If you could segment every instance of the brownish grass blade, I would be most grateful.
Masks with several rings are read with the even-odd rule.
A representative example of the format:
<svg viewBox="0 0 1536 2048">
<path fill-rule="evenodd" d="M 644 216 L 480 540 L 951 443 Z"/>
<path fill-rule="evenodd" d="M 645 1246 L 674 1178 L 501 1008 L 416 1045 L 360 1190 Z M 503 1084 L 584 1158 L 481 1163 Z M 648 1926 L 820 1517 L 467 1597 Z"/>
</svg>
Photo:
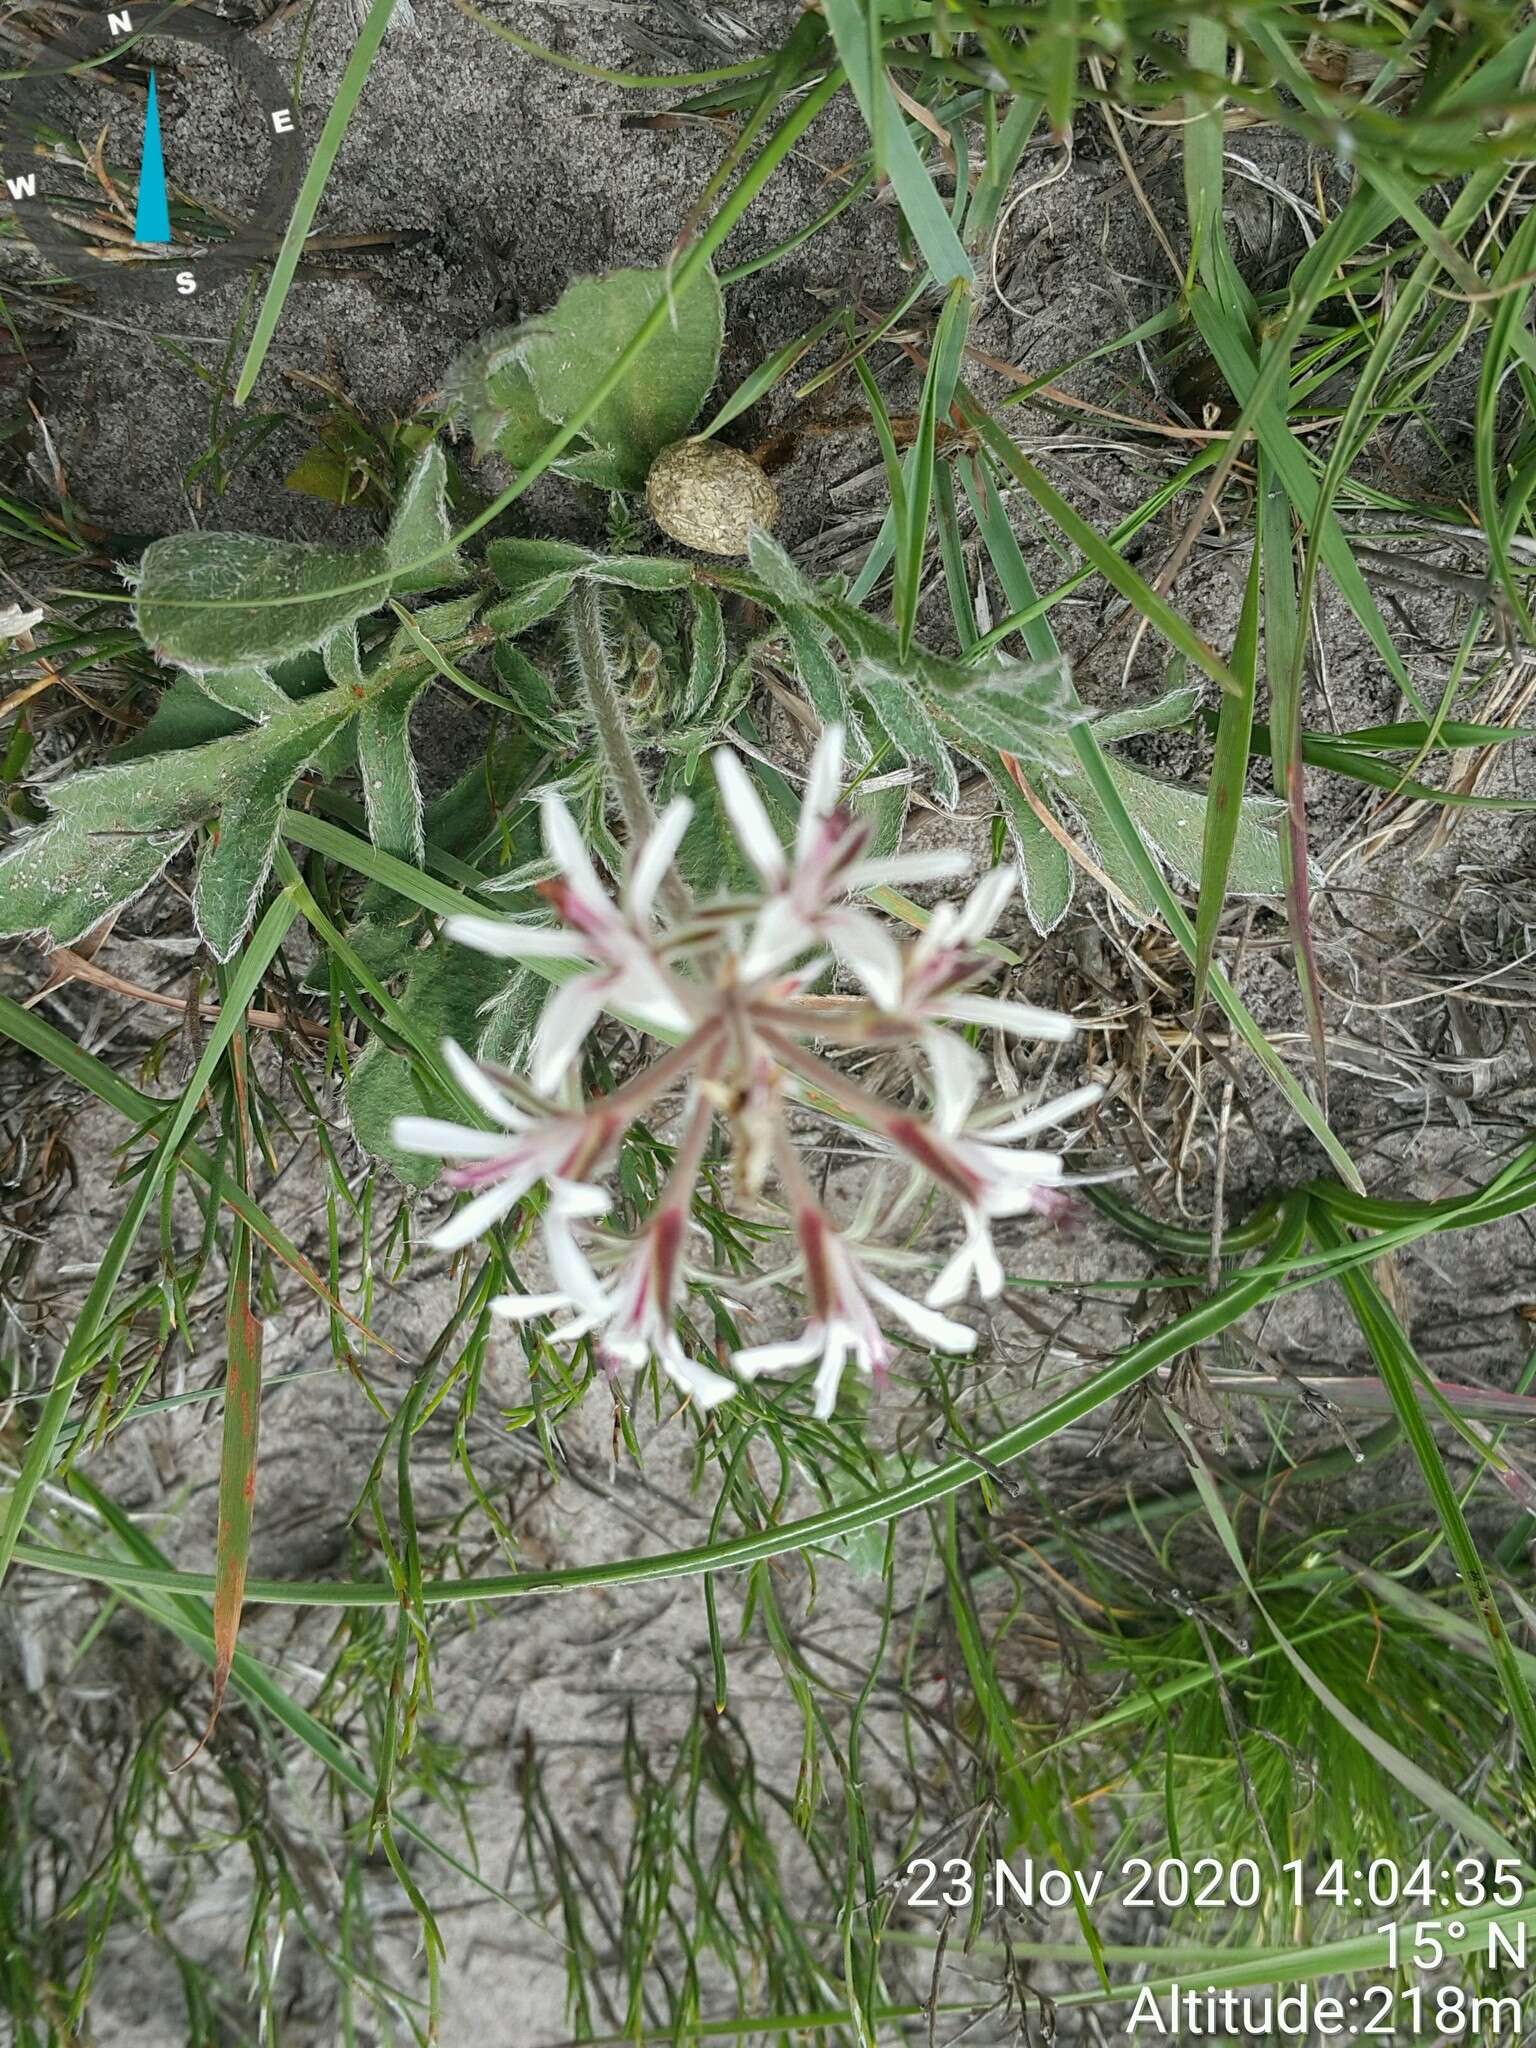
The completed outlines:
<svg viewBox="0 0 1536 2048">
<path fill-rule="evenodd" d="M 252 1303 L 254 1237 L 238 1215 L 234 1222 L 227 1315 L 227 1360 L 220 1471 L 213 1613 L 215 1658 L 209 1720 L 193 1757 L 206 1744 L 215 1727 L 233 1667 L 243 1606 L 255 1507 L 264 1333 L 263 1324 Z M 235 1109 L 234 1156 L 237 1182 L 247 1189 L 252 1155 L 245 1031 L 242 1026 L 231 1043 L 230 1060 Z"/>
</svg>

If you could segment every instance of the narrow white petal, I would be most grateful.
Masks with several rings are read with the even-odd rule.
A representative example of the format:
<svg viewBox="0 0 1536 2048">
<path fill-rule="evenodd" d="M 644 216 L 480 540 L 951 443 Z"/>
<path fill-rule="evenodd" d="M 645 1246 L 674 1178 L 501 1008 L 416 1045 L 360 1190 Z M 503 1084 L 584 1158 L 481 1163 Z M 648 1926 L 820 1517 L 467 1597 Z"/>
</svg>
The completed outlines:
<svg viewBox="0 0 1536 2048">
<path fill-rule="evenodd" d="M 1059 1184 L 1059 1178 L 1041 1176 L 1013 1189 L 989 1194 L 984 1198 L 985 1213 L 990 1218 L 1007 1218 L 1030 1214 L 1047 1214 L 1052 1206 L 1050 1191 Z"/>
<path fill-rule="evenodd" d="M 545 958 L 584 958 L 587 948 L 575 933 L 547 924 L 533 924 L 510 919 L 496 919 L 466 914 L 456 914 L 446 919 L 445 930 L 448 937 L 497 958 L 520 959 Z"/>
<path fill-rule="evenodd" d="M 984 1300 L 994 1300 L 1002 1292 L 1005 1276 L 994 1247 L 986 1219 L 979 1212 L 971 1211 L 967 1217 L 971 1261 L 975 1270 L 978 1291 Z"/>
<path fill-rule="evenodd" d="M 772 887 L 781 884 L 788 873 L 784 852 L 760 797 L 746 770 L 730 747 L 714 748 L 711 758 L 721 798 L 740 845 L 763 880 Z"/>
<path fill-rule="evenodd" d="M 600 1007 L 628 1015 L 662 1035 L 687 1032 L 694 1021 L 666 982 L 647 962 L 610 978 L 606 984 Z"/>
<path fill-rule="evenodd" d="M 900 1007 L 902 980 L 902 952 L 892 936 L 873 918 L 858 910 L 842 909 L 828 913 L 820 921 L 820 933 L 840 960 L 852 969 L 879 1007 L 892 1012 Z"/>
<path fill-rule="evenodd" d="M 833 1415 L 841 1379 L 847 1363 L 850 1347 L 850 1334 L 845 1327 L 834 1323 L 828 1331 L 824 1353 L 814 1382 L 815 1396 L 813 1412 L 818 1419 L 827 1420 Z"/>
<path fill-rule="evenodd" d="M 987 1201 L 990 1207 L 993 1200 L 1011 1200 L 1017 1189 L 1031 1190 L 1041 1184 L 1052 1185 L 1062 1180 L 1063 1162 L 1058 1153 L 993 1145 L 981 1147 L 962 1141 L 961 1149 L 967 1164 L 988 1183 Z M 1017 1209 L 995 1209 L 996 1214 L 1020 1213 Z"/>
<path fill-rule="evenodd" d="M 942 1000 L 943 1014 L 948 1018 L 1017 1035 L 1055 1041 L 1065 1041 L 1075 1036 L 1078 1028 L 1075 1020 L 1064 1014 L 1001 998 L 974 994 L 960 994 Z"/>
<path fill-rule="evenodd" d="M 632 863 L 625 885 L 624 896 L 626 906 L 635 922 L 642 924 L 649 919 L 656 893 L 677 852 L 693 814 L 693 804 L 680 795 L 669 804 Z"/>
<path fill-rule="evenodd" d="M 771 973 L 793 961 L 817 942 L 816 929 L 802 918 L 786 897 L 774 897 L 765 904 L 741 958 L 740 971 L 743 981 Z"/>
<path fill-rule="evenodd" d="M 554 861 L 562 878 L 583 898 L 611 909 L 611 899 L 596 875 L 581 835 L 562 798 L 555 791 L 545 791 L 540 804 L 545 849 Z"/>
<path fill-rule="evenodd" d="M 1032 1135 L 1036 1131 L 1062 1126 L 1101 1099 L 1105 1090 L 1099 1085 L 1089 1084 L 986 1128 L 984 1135 L 989 1143 L 1010 1141 Z"/>
<path fill-rule="evenodd" d="M 521 1175 L 498 1183 L 479 1194 L 429 1237 L 428 1242 L 433 1249 L 446 1252 L 456 1250 L 487 1231 L 514 1207 L 528 1191 L 529 1182 Z"/>
<path fill-rule="evenodd" d="M 775 1342 L 743 1349 L 733 1354 L 733 1364 L 739 1376 L 750 1380 L 766 1372 L 775 1372 L 807 1364 L 822 1352 L 824 1333 L 819 1325 L 811 1324 L 799 1338 Z"/>
<path fill-rule="evenodd" d="M 972 1270 L 972 1258 L 969 1244 L 963 1244 L 947 1261 L 926 1292 L 925 1301 L 931 1308 L 940 1308 L 961 1300 L 968 1291 Z"/>
<path fill-rule="evenodd" d="M 865 1274 L 864 1284 L 868 1295 L 896 1316 L 930 1347 L 951 1355 L 965 1354 L 973 1350 L 977 1340 L 973 1330 L 940 1314 L 932 1308 L 923 1306 L 871 1274 Z"/>
<path fill-rule="evenodd" d="M 551 1094 L 581 1050 L 584 1040 L 603 1008 L 598 976 L 583 975 L 559 985 L 546 1001 L 530 1053 L 530 1081 L 537 1092 Z"/>
<path fill-rule="evenodd" d="M 641 1368 L 648 1362 L 652 1348 L 649 1343 L 634 1336 L 615 1335 L 609 1330 L 601 1340 L 599 1348 L 605 1364 L 611 1367 Z"/>
<path fill-rule="evenodd" d="M 814 837 L 821 819 L 836 808 L 841 789 L 844 742 L 843 728 L 839 723 L 826 728 L 813 753 L 804 788 L 796 843 L 802 853 Z"/>
<path fill-rule="evenodd" d="M 490 1159 L 506 1153 L 514 1142 L 503 1132 L 490 1132 L 424 1116 L 397 1116 L 391 1127 L 392 1141 L 404 1151 L 449 1159 Z"/>
<path fill-rule="evenodd" d="M 959 1037 L 948 1031 L 933 1030 L 924 1032 L 922 1042 L 931 1069 L 936 1120 L 943 1132 L 954 1134 L 963 1126 L 977 1094 L 982 1065 L 980 1056 Z"/>
<path fill-rule="evenodd" d="M 963 938 L 960 926 L 960 913 L 952 902 L 945 901 L 935 906 L 915 942 L 914 951 L 925 957 L 952 950 Z"/>
<path fill-rule="evenodd" d="M 592 1316 L 604 1316 L 612 1311 L 612 1296 L 602 1285 L 560 1213 L 546 1213 L 543 1235 L 552 1276 L 568 1301 Z"/>
<path fill-rule="evenodd" d="M 657 1347 L 658 1360 L 668 1377 L 690 1394 L 701 1410 L 707 1412 L 738 1392 L 735 1383 L 688 1357 L 675 1340 Z"/>
<path fill-rule="evenodd" d="M 970 894 L 959 916 L 957 934 L 966 942 L 971 942 L 989 933 L 1017 884 L 1016 869 L 1010 865 L 996 867 L 980 879 Z"/>
<path fill-rule="evenodd" d="M 450 1036 L 442 1041 L 443 1056 L 451 1074 L 465 1094 L 490 1118 L 512 1131 L 525 1130 L 532 1121 L 483 1070 L 475 1060 Z"/>
<path fill-rule="evenodd" d="M 957 850 L 934 850 L 930 852 L 904 853 L 857 863 L 848 873 L 847 884 L 851 893 L 884 885 L 901 886 L 955 878 L 968 872 L 973 864 L 967 855 Z"/>
<path fill-rule="evenodd" d="M 558 1292 L 537 1294 L 507 1294 L 493 1297 L 490 1304 L 491 1309 L 508 1320 L 524 1321 L 561 1312 L 570 1306 L 567 1296 Z"/>
<path fill-rule="evenodd" d="M 549 1331 L 549 1341 L 553 1344 L 567 1344 L 587 1335 L 601 1324 L 605 1315 L 599 1311 L 577 1316 Z"/>
<path fill-rule="evenodd" d="M 550 1213 L 571 1217 L 599 1217 L 607 1214 L 614 1204 L 610 1191 L 600 1185 L 550 1177 Z"/>
</svg>

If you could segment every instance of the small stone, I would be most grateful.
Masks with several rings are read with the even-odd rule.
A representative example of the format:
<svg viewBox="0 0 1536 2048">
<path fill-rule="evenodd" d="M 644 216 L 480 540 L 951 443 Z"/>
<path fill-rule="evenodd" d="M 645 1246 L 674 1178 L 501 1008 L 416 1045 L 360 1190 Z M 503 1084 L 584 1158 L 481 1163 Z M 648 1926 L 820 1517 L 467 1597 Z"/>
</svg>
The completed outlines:
<svg viewBox="0 0 1536 2048">
<path fill-rule="evenodd" d="M 646 499 L 651 515 L 666 534 L 690 549 L 725 556 L 745 556 L 749 534 L 755 527 L 771 531 L 778 514 L 777 492 L 761 468 L 744 452 L 707 439 L 688 439 L 669 446 L 656 457 L 646 481 Z"/>
</svg>

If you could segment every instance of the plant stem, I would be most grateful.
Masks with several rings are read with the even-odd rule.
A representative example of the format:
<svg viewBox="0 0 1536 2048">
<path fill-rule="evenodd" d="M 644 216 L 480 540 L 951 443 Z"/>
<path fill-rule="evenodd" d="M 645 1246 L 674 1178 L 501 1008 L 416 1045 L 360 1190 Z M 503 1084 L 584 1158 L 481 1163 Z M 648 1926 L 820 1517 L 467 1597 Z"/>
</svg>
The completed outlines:
<svg viewBox="0 0 1536 2048">
<path fill-rule="evenodd" d="M 601 591 L 592 581 L 579 578 L 572 593 L 569 609 L 577 666 L 605 761 L 617 791 L 632 845 L 637 849 L 656 827 L 656 815 L 633 746 L 610 664 L 601 611 Z M 687 917 L 692 907 L 688 889 L 674 870 L 669 869 L 658 892 L 670 919 L 675 923 Z"/>
</svg>

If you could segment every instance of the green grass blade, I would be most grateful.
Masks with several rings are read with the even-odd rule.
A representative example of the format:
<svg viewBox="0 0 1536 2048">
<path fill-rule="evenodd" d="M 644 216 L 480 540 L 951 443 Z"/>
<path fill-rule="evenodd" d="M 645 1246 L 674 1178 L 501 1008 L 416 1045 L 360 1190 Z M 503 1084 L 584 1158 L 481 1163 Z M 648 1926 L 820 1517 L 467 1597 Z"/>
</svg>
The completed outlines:
<svg viewBox="0 0 1536 2048">
<path fill-rule="evenodd" d="M 1087 723 L 1072 728 L 1072 743 L 1150 898 L 1193 963 L 1197 957 L 1196 935 L 1126 810 L 1104 752 Z M 1324 1115 L 1273 1047 L 1223 972 L 1213 963 L 1208 970 L 1210 991 L 1275 1084 L 1321 1144 L 1348 1185 L 1364 1192 L 1359 1176 L 1345 1148 L 1333 1134 Z M 1033 591 L 1028 572 L 999 505 L 994 518 L 983 530 L 1011 603 Z M 1056 641 L 1047 621 L 1039 619 L 1025 638 L 1032 654 L 1043 659 L 1056 651 Z M 1239 696 L 1243 695 L 1238 679 L 1222 666 L 1222 672 Z M 985 418 L 971 401 L 967 406 L 967 416 Z M 990 512 L 995 496 L 989 488 L 984 504 Z"/>
<path fill-rule="evenodd" d="M 1318 481 L 1307 453 L 1291 431 L 1273 382 L 1262 386 L 1247 333 L 1211 294 L 1198 287 L 1191 295 L 1191 308 L 1200 332 L 1242 408 L 1252 411 L 1253 426 L 1263 451 L 1272 463 L 1297 516 L 1309 534 L 1316 530 L 1319 556 L 1408 701 L 1425 716 L 1428 711 L 1400 654 L 1333 512 L 1323 507 Z"/>
<path fill-rule="evenodd" d="M 977 430 L 992 457 L 1018 482 L 1095 568 L 1170 645 L 1186 656 L 1224 690 L 1241 695 L 1241 687 L 1229 668 L 1183 618 L 1078 514 L 962 384 L 959 399 L 968 422 Z"/>
<path fill-rule="evenodd" d="M 1368 1271 L 1360 1267 L 1340 1274 L 1340 1282 L 1391 1397 L 1400 1423 L 1418 1462 L 1453 1559 L 1485 1631 L 1498 1675 L 1524 1754 L 1528 1773 L 1536 1772 L 1536 1701 L 1515 1657 L 1480 1551 L 1467 1523 L 1458 1495 L 1414 1390 L 1416 1381 L 1434 1386 L 1432 1377 L 1419 1361 L 1385 1295 Z M 1310 1226 L 1320 1245 L 1331 1249 L 1343 1242 L 1343 1232 L 1326 1212 L 1314 1213 Z M 1536 1800 L 1528 1795 L 1528 1806 L 1536 1811 Z M 1527 1776 L 1528 1789 L 1536 1780 Z"/>
<path fill-rule="evenodd" d="M 289 220 L 235 388 L 233 402 L 237 408 L 247 401 L 265 360 L 331 172 L 394 9 L 395 0 L 374 0 L 347 64 Z"/>
<path fill-rule="evenodd" d="M 1265 662 L 1270 696 L 1272 766 L 1276 793 L 1287 806 L 1282 846 L 1289 936 L 1311 1044 L 1320 1097 L 1326 1113 L 1328 1070 L 1321 974 L 1316 955 L 1311 918 L 1311 873 L 1304 765 L 1301 744 L 1301 675 L 1305 640 L 1296 590 L 1291 507 L 1267 456 L 1261 450 L 1258 466 L 1257 546 L 1262 559 Z"/>
<path fill-rule="evenodd" d="M 1196 915 L 1193 1007 L 1197 1015 L 1202 1009 L 1240 821 L 1254 711 L 1257 665 L 1261 548 L 1256 537 L 1231 663 L 1243 694 L 1222 696 L 1207 804 Z"/>
<path fill-rule="evenodd" d="M 1167 1412 L 1169 1423 L 1183 1444 L 1192 1477 L 1224 1549 L 1248 1595 L 1289 1663 L 1331 1715 L 1364 1746 L 1376 1762 L 1442 1819 L 1453 1832 L 1481 1845 L 1494 1856 L 1525 1862 L 1506 1838 L 1483 1816 L 1356 1716 L 1299 1655 L 1266 1609 L 1255 1586 L 1214 1477 L 1181 1417 L 1171 1407 Z"/>
<path fill-rule="evenodd" d="M 958 280 L 952 285 L 936 330 L 920 404 L 916 438 L 904 465 L 904 512 L 898 527 L 895 614 L 902 657 L 909 655 L 915 629 L 928 543 L 938 423 L 950 411 L 972 314 L 972 295 L 964 281 Z"/>
<path fill-rule="evenodd" d="M 215 1657 L 211 1707 L 204 1741 L 214 1728 L 225 1693 L 237 1645 L 254 1519 L 262 1385 L 264 1327 L 253 1307 L 252 1238 L 243 1221 L 236 1219 L 230 1256 L 225 1396 L 223 1410 L 216 1549 L 216 1587 L 213 1606 Z M 234 1098 L 234 1151 L 237 1180 L 247 1186 L 251 1153 L 246 1036 L 243 1026 L 235 1035 L 230 1048 L 231 1087 Z"/>
<path fill-rule="evenodd" d="M 817 1514 L 697 1548 L 586 1566 L 430 1582 L 422 1589 L 425 1604 L 512 1598 L 602 1584 L 642 1583 L 740 1568 L 862 1531 L 937 1502 L 984 1477 L 984 1465 L 959 1456 L 894 1486 L 847 1501 Z M 1237 1274 L 1218 1292 L 1127 1349 L 1109 1366 L 978 1448 L 985 1465 L 1003 1465 L 1020 1458 L 1198 1345 L 1209 1341 L 1269 1298 L 1302 1247 L 1307 1202 L 1299 1196 L 1282 1205 L 1270 1258 L 1263 1266 Z M 178 1594 L 208 1596 L 215 1584 L 209 1574 L 141 1570 L 113 1559 L 76 1555 L 29 1542 L 17 1547 L 18 1558 L 40 1568 Z M 252 1581 L 246 1585 L 247 1602 L 326 1606 L 391 1606 L 397 1601 L 394 1587 L 365 1582 Z"/>
<path fill-rule="evenodd" d="M 957 279 L 974 284 L 974 272 L 945 205 L 931 180 L 893 94 L 884 67 L 879 4 L 869 0 L 824 0 L 823 9 L 848 80 L 869 132 L 876 167 L 889 178 L 908 225 L 936 283 L 946 288 Z"/>
</svg>

